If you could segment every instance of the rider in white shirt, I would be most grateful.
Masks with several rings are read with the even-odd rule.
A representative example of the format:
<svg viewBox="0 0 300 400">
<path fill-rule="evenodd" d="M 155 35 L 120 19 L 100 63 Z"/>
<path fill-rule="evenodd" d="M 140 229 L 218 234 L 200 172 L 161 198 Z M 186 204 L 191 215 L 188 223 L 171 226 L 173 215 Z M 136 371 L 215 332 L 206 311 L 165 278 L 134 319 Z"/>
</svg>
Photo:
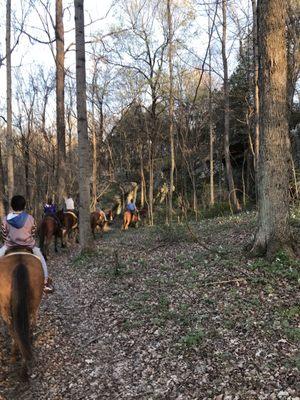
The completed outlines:
<svg viewBox="0 0 300 400">
<path fill-rule="evenodd" d="M 73 211 L 75 210 L 74 201 L 71 197 L 67 197 L 69 198 L 65 198 L 65 206 L 67 211 Z"/>
</svg>

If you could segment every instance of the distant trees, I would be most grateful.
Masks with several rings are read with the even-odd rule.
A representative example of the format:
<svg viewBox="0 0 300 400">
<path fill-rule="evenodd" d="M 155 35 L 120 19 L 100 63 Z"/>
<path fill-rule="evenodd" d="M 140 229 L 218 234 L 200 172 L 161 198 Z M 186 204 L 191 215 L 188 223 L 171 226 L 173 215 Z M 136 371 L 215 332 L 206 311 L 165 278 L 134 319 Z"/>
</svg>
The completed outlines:
<svg viewBox="0 0 300 400">
<path fill-rule="evenodd" d="M 67 43 L 68 34 L 63 31 L 64 0 L 46 1 L 28 1 L 40 23 L 40 29 L 27 24 L 19 28 L 26 40 L 39 46 L 46 45 L 56 63 L 46 67 L 33 66 L 30 73 L 20 65 L 11 89 L 13 101 L 9 102 L 10 85 L 9 81 L 10 59 L 7 60 L 7 115 L 1 119 L 3 179 L 0 183 L 3 187 L 3 200 L 12 186 L 10 178 L 14 179 L 16 190 L 26 192 L 36 213 L 47 195 L 57 195 L 60 203 L 66 191 L 74 195 L 81 193 L 80 208 L 84 207 L 86 215 L 99 198 L 104 207 L 112 207 L 115 198 L 126 199 L 131 182 L 138 182 L 137 202 L 148 208 L 148 221 L 151 226 L 157 219 L 172 222 L 179 214 L 187 216 L 189 210 L 196 217 L 205 212 L 213 214 L 215 210 L 238 211 L 243 200 L 243 207 L 261 197 L 257 190 L 265 186 L 258 184 L 258 171 L 259 137 L 263 124 L 258 117 L 265 100 L 258 103 L 258 40 L 261 36 L 261 27 L 257 22 L 257 0 L 249 1 L 248 8 L 234 1 L 189 2 L 178 0 L 122 0 L 114 3 L 115 23 L 103 32 L 96 25 L 92 37 L 86 38 L 87 103 L 85 98 L 78 101 L 78 119 L 75 108 L 75 72 L 71 50 L 73 43 Z M 299 73 L 299 22 L 297 18 L 298 2 L 287 0 L 286 40 L 288 63 L 287 98 L 290 129 L 295 127 L 300 110 L 294 101 Z M 80 58 L 77 70 L 77 94 L 85 96 L 86 89 L 83 84 L 83 58 Z M 206 13 L 209 27 L 200 25 L 197 16 Z M 15 151 L 13 175 L 10 167 L 11 149 Z M 80 159 L 80 180 L 77 172 L 77 160 Z M 207 44 L 199 49 L 199 42 Z M 80 132 L 76 136 L 76 123 Z M 65 24 L 69 18 L 65 12 Z"/>
<path fill-rule="evenodd" d="M 222 0 L 222 23 L 223 27 L 222 34 L 222 50 L 223 72 L 224 75 L 223 80 L 224 106 L 224 151 L 226 170 L 228 184 L 229 190 L 229 199 L 235 211 L 240 211 L 241 207 L 237 195 L 237 189 L 234 182 L 231 160 L 230 151 L 230 107 L 229 90 L 228 73 L 228 69 L 227 50 L 226 52 L 227 44 L 227 0 Z"/>
</svg>

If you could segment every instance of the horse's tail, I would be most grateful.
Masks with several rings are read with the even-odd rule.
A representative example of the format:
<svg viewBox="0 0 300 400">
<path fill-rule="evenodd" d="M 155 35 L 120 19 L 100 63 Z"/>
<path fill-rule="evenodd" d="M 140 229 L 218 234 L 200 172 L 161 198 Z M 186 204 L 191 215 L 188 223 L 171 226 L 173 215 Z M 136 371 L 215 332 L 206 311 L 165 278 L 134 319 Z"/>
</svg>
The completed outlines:
<svg viewBox="0 0 300 400">
<path fill-rule="evenodd" d="M 29 277 L 27 267 L 23 264 L 18 264 L 13 272 L 12 283 L 12 295 L 11 299 L 12 321 L 13 326 L 14 336 L 19 348 L 22 355 L 25 360 L 30 360 L 32 355 L 31 350 L 30 329 L 29 322 L 28 303 L 28 299 Z"/>
</svg>

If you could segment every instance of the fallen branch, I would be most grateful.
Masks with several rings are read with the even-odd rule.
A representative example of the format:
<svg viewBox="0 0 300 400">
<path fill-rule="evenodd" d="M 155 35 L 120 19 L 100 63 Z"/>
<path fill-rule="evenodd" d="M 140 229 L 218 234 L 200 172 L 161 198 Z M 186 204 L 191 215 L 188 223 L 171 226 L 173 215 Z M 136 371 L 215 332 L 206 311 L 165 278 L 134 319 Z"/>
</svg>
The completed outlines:
<svg viewBox="0 0 300 400">
<path fill-rule="evenodd" d="M 206 283 L 204 282 L 202 283 L 206 286 L 215 286 L 223 284 L 231 283 L 235 283 L 242 282 L 246 284 L 247 283 L 247 279 L 245 278 L 235 278 L 237 279 L 233 279 L 221 281 L 215 281 Z"/>
</svg>

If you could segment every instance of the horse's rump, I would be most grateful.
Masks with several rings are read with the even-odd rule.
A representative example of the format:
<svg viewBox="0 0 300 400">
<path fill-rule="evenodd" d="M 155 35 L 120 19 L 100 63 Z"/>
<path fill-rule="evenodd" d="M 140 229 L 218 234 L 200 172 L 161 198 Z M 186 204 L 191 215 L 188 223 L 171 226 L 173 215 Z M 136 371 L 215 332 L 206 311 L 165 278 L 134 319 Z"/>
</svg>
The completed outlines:
<svg viewBox="0 0 300 400">
<path fill-rule="evenodd" d="M 40 260 L 35 255 L 18 253 L 8 255 L 0 258 L 0 306 L 1 316 L 8 326 L 11 333 L 16 342 L 25 362 L 29 360 L 31 356 L 31 348 L 30 341 L 32 324 L 35 322 L 37 311 L 43 294 L 44 276 Z"/>
</svg>

